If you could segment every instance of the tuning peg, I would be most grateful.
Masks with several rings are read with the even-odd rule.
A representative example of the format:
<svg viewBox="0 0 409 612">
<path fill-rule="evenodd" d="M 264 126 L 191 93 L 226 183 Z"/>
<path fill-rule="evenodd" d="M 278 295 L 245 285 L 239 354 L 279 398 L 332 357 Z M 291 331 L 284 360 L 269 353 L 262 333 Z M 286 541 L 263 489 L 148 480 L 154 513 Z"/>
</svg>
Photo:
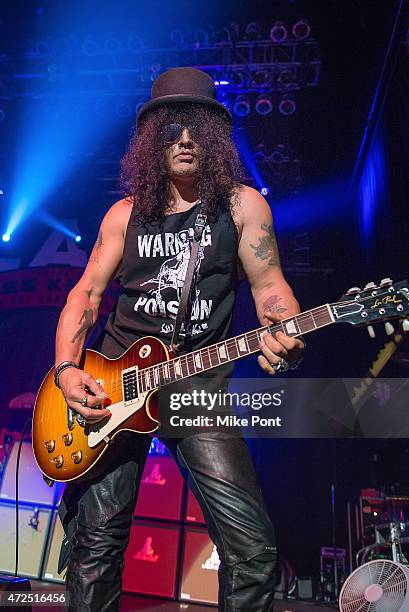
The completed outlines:
<svg viewBox="0 0 409 612">
<path fill-rule="evenodd" d="M 383 278 L 380 283 L 380 287 L 389 286 L 387 285 L 392 285 L 393 283 L 392 279 L 388 278 Z"/>
<path fill-rule="evenodd" d="M 373 326 L 369 325 L 368 327 L 367 325 L 367 330 L 369 335 L 373 340 L 376 336 Z"/>
<path fill-rule="evenodd" d="M 352 287 L 347 291 L 347 295 L 350 295 L 359 293 L 361 290 L 361 288 L 357 287 Z"/>
<path fill-rule="evenodd" d="M 402 328 L 405 333 L 409 332 L 409 320 L 407 319 L 403 319 L 402 324 Z"/>
<path fill-rule="evenodd" d="M 370 282 L 366 284 L 364 288 L 364 291 L 372 290 L 377 288 L 376 284 L 374 282 Z"/>
<path fill-rule="evenodd" d="M 390 322 L 386 322 L 385 325 L 385 330 L 387 335 L 393 335 L 395 330 L 394 329 L 393 325 Z"/>
</svg>

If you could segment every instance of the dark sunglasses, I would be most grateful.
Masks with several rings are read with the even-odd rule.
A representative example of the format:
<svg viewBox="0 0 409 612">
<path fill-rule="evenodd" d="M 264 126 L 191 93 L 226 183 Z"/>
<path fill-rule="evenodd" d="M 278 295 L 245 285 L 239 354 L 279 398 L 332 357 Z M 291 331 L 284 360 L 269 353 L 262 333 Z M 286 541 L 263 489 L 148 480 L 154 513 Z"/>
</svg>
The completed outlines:
<svg viewBox="0 0 409 612">
<path fill-rule="evenodd" d="M 184 125 L 177 123 L 171 123 L 173 124 L 168 124 L 162 127 L 160 134 L 162 140 L 164 144 L 171 144 L 177 142 L 181 137 L 185 128 L 187 128 L 189 132 L 191 138 L 194 140 L 197 135 L 197 126 Z"/>
</svg>

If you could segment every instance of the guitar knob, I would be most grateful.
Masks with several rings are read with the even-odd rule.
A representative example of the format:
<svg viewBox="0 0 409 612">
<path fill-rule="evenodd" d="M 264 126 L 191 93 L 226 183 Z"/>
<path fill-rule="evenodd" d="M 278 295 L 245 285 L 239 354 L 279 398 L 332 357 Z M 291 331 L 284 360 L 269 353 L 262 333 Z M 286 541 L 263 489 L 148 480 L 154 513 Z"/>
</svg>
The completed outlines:
<svg viewBox="0 0 409 612">
<path fill-rule="evenodd" d="M 407 319 L 403 319 L 402 324 L 402 328 L 405 333 L 409 332 L 409 320 Z"/>
<path fill-rule="evenodd" d="M 62 467 L 64 462 L 64 458 L 63 455 L 56 455 L 58 456 L 54 457 L 53 461 L 58 469 Z"/>
<path fill-rule="evenodd" d="M 55 448 L 55 441 L 53 440 L 49 440 L 45 442 L 45 446 L 50 454 L 52 452 Z"/>
<path fill-rule="evenodd" d="M 368 327 L 367 325 L 367 330 L 369 335 L 373 340 L 376 336 L 373 326 L 369 325 Z"/>
<path fill-rule="evenodd" d="M 72 433 L 69 433 L 62 435 L 62 437 L 63 440 L 65 445 L 67 446 L 71 445 L 73 440 L 73 437 Z"/>
<path fill-rule="evenodd" d="M 383 278 L 380 283 L 380 287 L 388 286 L 393 284 L 393 283 L 392 279 L 388 278 Z"/>
<path fill-rule="evenodd" d="M 359 293 L 361 290 L 361 288 L 357 287 L 352 287 L 347 291 L 347 295 L 350 295 Z"/>
<path fill-rule="evenodd" d="M 71 456 L 75 464 L 79 464 L 81 462 L 82 458 L 82 451 L 80 450 L 77 451 L 72 453 Z"/>
<path fill-rule="evenodd" d="M 385 330 L 387 335 L 393 335 L 395 330 L 394 329 L 393 325 L 390 322 L 386 322 L 385 325 Z"/>
<path fill-rule="evenodd" d="M 376 289 L 377 287 L 374 282 L 370 282 L 365 285 L 364 290 L 365 291 Z"/>
</svg>

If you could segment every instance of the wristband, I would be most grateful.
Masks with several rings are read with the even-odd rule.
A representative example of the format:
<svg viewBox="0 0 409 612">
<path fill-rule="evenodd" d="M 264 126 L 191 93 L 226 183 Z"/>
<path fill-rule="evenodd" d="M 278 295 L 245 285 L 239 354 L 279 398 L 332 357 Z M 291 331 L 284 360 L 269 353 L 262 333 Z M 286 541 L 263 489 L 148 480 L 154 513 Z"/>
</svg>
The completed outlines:
<svg viewBox="0 0 409 612">
<path fill-rule="evenodd" d="M 74 362 L 72 361 L 64 361 L 58 365 L 55 369 L 54 374 L 54 382 L 57 387 L 60 388 L 59 379 L 60 376 L 63 371 L 68 368 L 73 367 L 78 369 L 79 366 Z"/>
</svg>

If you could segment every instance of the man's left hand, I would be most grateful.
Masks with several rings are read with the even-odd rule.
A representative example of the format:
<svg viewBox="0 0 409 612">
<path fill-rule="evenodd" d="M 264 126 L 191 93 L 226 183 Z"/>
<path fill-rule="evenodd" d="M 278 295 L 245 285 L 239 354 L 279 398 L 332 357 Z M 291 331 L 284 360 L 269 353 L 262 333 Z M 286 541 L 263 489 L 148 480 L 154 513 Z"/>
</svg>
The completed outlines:
<svg viewBox="0 0 409 612">
<path fill-rule="evenodd" d="M 270 375 L 275 375 L 277 372 L 273 366 L 277 366 L 283 358 L 287 362 L 289 366 L 295 364 L 301 357 L 305 347 L 304 342 L 297 338 L 286 336 L 283 332 L 279 331 L 273 337 L 269 332 L 265 332 L 260 343 L 260 349 L 262 353 L 258 358 L 259 365 L 263 370 Z M 281 314 L 268 311 L 263 314 L 267 324 L 272 323 L 276 323 L 284 318 Z"/>
</svg>

